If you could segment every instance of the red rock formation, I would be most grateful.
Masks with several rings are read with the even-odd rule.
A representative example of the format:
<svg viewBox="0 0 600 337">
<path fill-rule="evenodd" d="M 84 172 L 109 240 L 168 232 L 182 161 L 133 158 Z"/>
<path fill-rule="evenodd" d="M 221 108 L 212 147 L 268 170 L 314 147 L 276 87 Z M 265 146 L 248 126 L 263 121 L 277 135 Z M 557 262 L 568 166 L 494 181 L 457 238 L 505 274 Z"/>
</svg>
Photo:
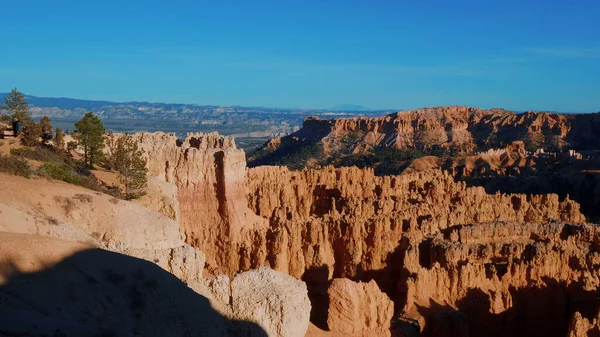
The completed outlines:
<svg viewBox="0 0 600 337">
<path fill-rule="evenodd" d="M 207 252 L 207 264 L 209 269 L 226 268 L 221 270 L 212 270 L 216 273 L 223 272 L 232 274 L 239 270 L 248 270 L 251 264 L 243 258 L 249 254 L 243 252 L 244 247 L 237 247 L 238 243 L 253 242 L 254 231 L 265 227 L 264 221 L 258 217 L 247 207 L 246 192 L 244 188 L 245 166 L 245 155 L 243 150 L 237 149 L 233 138 L 223 137 L 216 134 L 191 134 L 181 143 L 175 135 L 162 133 L 141 133 L 136 136 L 148 158 L 149 174 L 165 181 L 174 183 L 178 187 L 177 196 L 180 212 L 180 221 L 186 236 L 188 243 Z"/>
<path fill-rule="evenodd" d="M 138 136 L 148 154 L 151 174 L 177 185 L 181 220 L 188 242 L 205 251 L 209 270 L 231 274 L 264 265 L 306 281 L 313 301 L 313 320 L 324 314 L 319 301 L 328 299 L 327 286 L 333 277 L 367 281 L 375 280 L 409 322 L 417 322 L 424 333 L 440 335 L 440 331 L 453 331 L 451 335 L 459 335 L 467 329 L 471 336 L 512 334 L 517 325 L 514 317 L 527 317 L 535 325 L 546 319 L 553 319 L 546 332 L 566 332 L 567 322 L 559 319 L 579 310 L 582 304 L 572 299 L 598 285 L 598 277 L 593 268 L 596 264 L 596 229 L 588 225 L 566 225 L 557 221 L 584 222 L 578 204 L 568 199 L 560 201 L 557 195 L 487 194 L 482 187 L 467 187 L 465 183 L 455 181 L 450 174 L 437 170 L 394 176 L 377 177 L 372 169 L 344 168 L 327 168 L 294 172 L 282 167 L 261 167 L 245 170 L 243 151 L 236 149 L 232 139 L 211 134 L 192 136 L 180 143 L 172 136 L 164 134 L 143 134 Z M 540 315 L 535 317 L 528 313 L 531 308 Z M 489 330 L 491 326 L 498 327 L 498 333 Z M 338 294 L 333 287 L 329 294 Z"/>
<path fill-rule="evenodd" d="M 427 335 L 438 336 L 432 326 L 435 314 L 459 310 L 468 316 L 470 336 L 499 336 L 523 334 L 527 335 L 562 336 L 566 335 L 567 319 L 576 311 L 590 312 L 598 307 L 598 299 L 594 292 L 600 285 L 600 277 L 596 270 L 600 255 L 597 243 L 599 229 L 593 225 L 573 225 L 555 222 L 544 224 L 514 223 L 495 223 L 461 226 L 423 238 L 409 236 L 403 261 L 403 277 L 398 285 L 404 306 L 402 310 L 403 315 L 419 322 L 422 332 Z"/>
<path fill-rule="evenodd" d="M 599 141 L 600 127 L 600 114 L 564 115 L 549 113 L 530 112 L 519 114 L 500 109 L 484 110 L 475 108 L 456 106 L 449 106 L 405 111 L 379 117 L 368 117 L 325 119 L 310 117 L 305 120 L 302 129 L 290 135 L 270 141 L 259 154 L 249 159 L 251 166 L 270 164 L 285 160 L 285 156 L 296 152 L 305 145 L 316 144 L 322 145 L 325 154 L 319 160 L 321 164 L 334 163 L 347 156 L 367 153 L 376 148 L 415 149 L 427 151 L 435 149 L 453 153 L 470 153 L 477 150 L 484 151 L 490 148 L 502 148 L 516 141 L 522 141 L 524 147 L 531 150 L 538 148 L 552 149 L 566 147 L 577 149 L 596 149 Z"/>
<path fill-rule="evenodd" d="M 481 188 L 467 188 L 464 183 L 456 183 L 449 174 L 438 171 L 425 172 L 408 175 L 376 177 L 372 170 L 352 168 L 330 168 L 293 172 L 281 167 L 261 167 L 248 170 L 249 206 L 259 215 L 269 219 L 271 236 L 269 252 L 271 267 L 300 278 L 309 269 L 327 267 L 330 277 L 361 277 L 364 272 L 386 269 L 388 256 L 396 250 L 404 233 L 413 231 L 422 234 L 435 233 L 455 225 L 494 221 L 542 222 L 552 219 L 574 221 L 583 221 L 577 204 L 569 200 L 559 202 L 557 195 L 528 196 L 524 195 L 489 195 Z"/>
<path fill-rule="evenodd" d="M 249 170 L 246 180 L 243 151 L 236 148 L 233 139 L 212 134 L 191 136 L 180 144 L 174 136 L 161 133 L 138 135 L 149 158 L 149 172 L 178 186 L 178 196 L 182 223 L 188 242 L 202 249 L 207 255 L 207 263 L 212 267 L 222 267 L 228 274 L 265 264 L 296 277 L 302 277 L 307 270 L 324 267 L 328 268 L 328 277 L 358 277 L 365 271 L 373 271 L 386 268 L 388 255 L 395 250 L 405 232 L 434 233 L 455 225 L 494 221 L 540 222 L 554 219 L 574 222 L 583 221 L 577 204 L 569 200 L 559 202 L 557 195 L 528 196 L 524 195 L 489 195 L 481 188 L 467 188 L 464 183 L 455 183 L 449 174 L 437 171 L 398 176 L 376 177 L 371 169 L 350 168 L 311 170 L 293 172 L 281 167 L 261 167 Z"/>
<path fill-rule="evenodd" d="M 577 337 L 600 336 L 600 314 L 590 320 L 584 317 L 577 311 L 573 316 L 570 322 L 569 326 L 568 337 Z"/>
</svg>

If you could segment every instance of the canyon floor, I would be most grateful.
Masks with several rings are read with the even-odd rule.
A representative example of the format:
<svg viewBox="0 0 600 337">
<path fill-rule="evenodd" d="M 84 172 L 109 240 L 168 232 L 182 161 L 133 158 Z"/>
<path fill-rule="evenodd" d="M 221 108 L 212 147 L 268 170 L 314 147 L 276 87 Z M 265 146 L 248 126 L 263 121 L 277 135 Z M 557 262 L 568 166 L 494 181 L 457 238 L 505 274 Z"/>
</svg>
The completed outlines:
<svg viewBox="0 0 600 337">
<path fill-rule="evenodd" d="M 185 140 L 164 132 L 134 134 L 134 139 L 145 153 L 149 178 L 146 196 L 132 202 L 56 180 L 0 174 L 0 336 L 325 336 L 597 336 L 600 332 L 600 231 L 597 226 L 600 162 L 594 149 L 596 117 L 575 117 L 547 114 L 514 115 L 505 111 L 446 107 L 394 114 L 386 117 L 323 120 L 309 118 L 298 133 L 268 142 L 261 151 L 249 156 L 252 168 L 247 167 L 246 153 L 237 147 L 234 138 L 213 134 L 189 134 Z M 101 169 L 91 171 L 104 185 L 118 184 L 114 172 Z M 302 150 L 309 143 L 324 150 L 317 156 Z M 565 142 L 565 149 L 549 148 L 559 141 Z M 540 137 L 546 132 L 558 137 Z"/>
</svg>

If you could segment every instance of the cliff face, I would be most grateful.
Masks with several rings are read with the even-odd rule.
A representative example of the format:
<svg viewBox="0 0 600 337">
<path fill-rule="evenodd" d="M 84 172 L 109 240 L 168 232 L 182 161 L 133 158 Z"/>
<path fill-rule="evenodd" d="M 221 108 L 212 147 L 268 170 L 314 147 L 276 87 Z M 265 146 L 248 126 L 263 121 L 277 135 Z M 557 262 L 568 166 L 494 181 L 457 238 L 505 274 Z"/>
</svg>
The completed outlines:
<svg viewBox="0 0 600 337">
<path fill-rule="evenodd" d="M 237 247 L 238 243 L 252 242 L 253 231 L 265 227 L 265 222 L 254 214 L 247 206 L 244 184 L 245 170 L 245 155 L 243 150 L 237 149 L 233 138 L 220 136 L 216 134 L 190 134 L 182 143 L 175 135 L 162 133 L 140 133 L 135 135 L 148 158 L 149 175 L 153 176 L 176 185 L 180 216 L 179 220 L 185 234 L 188 243 L 205 251 L 210 258 L 206 261 L 209 269 L 217 273 L 222 272 L 231 274 L 236 271 L 249 269 L 250 265 L 240 259 L 242 247 Z"/>
<path fill-rule="evenodd" d="M 368 287 L 378 287 L 394 302 L 395 316 L 402 318 L 399 329 L 418 330 L 427 335 L 440 336 L 450 328 L 459 335 L 466 331 L 472 336 L 514 334 L 519 317 L 527 317 L 532 325 L 520 325 L 525 329 L 535 329 L 533 325 L 552 320 L 545 331 L 550 335 L 565 335 L 568 322 L 564 320 L 576 311 L 585 313 L 590 305 L 597 309 L 598 303 L 580 299 L 600 283 L 596 272 L 597 232 L 594 226 L 565 224 L 585 221 L 577 203 L 567 198 L 561 201 L 557 195 L 487 194 L 483 187 L 469 187 L 440 169 L 395 176 L 375 176 L 373 169 L 327 167 L 297 172 L 283 167 L 264 166 L 246 170 L 243 154 L 229 138 L 213 135 L 194 135 L 179 143 L 173 136 L 158 133 L 137 135 L 148 154 L 150 173 L 177 186 L 181 222 L 188 243 L 205 251 L 209 271 L 232 274 L 261 266 L 267 266 L 305 281 L 312 304 L 311 321 L 326 329 L 329 321 L 336 330 L 345 314 L 329 304 L 345 300 L 334 287 L 328 292 L 332 278 L 347 278 L 356 281 L 376 281 Z M 353 328 L 353 333 L 366 333 L 372 330 L 384 331 L 388 314 L 371 313 L 378 319 L 377 325 L 361 324 Z M 355 308 L 363 310 L 359 300 Z"/>
<path fill-rule="evenodd" d="M 288 136 L 274 139 L 250 158 L 250 166 L 280 163 L 287 164 L 289 154 L 296 152 L 306 146 L 316 144 L 322 147 L 323 154 L 314 155 L 320 164 L 337 163 L 341 157 L 369 153 L 374 149 L 390 148 L 399 150 L 414 149 L 422 151 L 441 151 L 452 153 L 465 153 L 503 147 L 515 141 L 523 141 L 528 149 L 568 147 L 581 150 L 596 149 L 599 140 L 598 136 L 600 129 L 600 114 L 565 115 L 550 113 L 530 112 L 519 114 L 499 109 L 486 110 L 459 106 L 449 106 L 405 111 L 381 117 L 338 118 L 334 119 L 307 118 L 300 130 Z"/>
<path fill-rule="evenodd" d="M 546 224 L 494 223 L 463 226 L 423 238 L 408 237 L 406 243 L 407 249 L 403 259 L 403 276 L 399 284 L 401 302 L 405 303 L 403 312 L 405 316 L 418 322 L 421 329 L 426 334 L 435 335 L 436 322 L 430 313 L 437 311 L 460 311 L 468 316 L 470 336 L 490 335 L 499 336 L 524 334 L 528 335 L 565 336 L 569 317 L 579 310 L 587 316 L 596 314 L 598 299 L 595 293 L 600 281 L 597 271 L 597 261 L 600 256 L 597 243 L 598 229 L 595 225 L 574 225 L 556 222 Z"/>
<path fill-rule="evenodd" d="M 248 170 L 248 198 L 250 206 L 257 214 L 269 220 L 271 237 L 269 251 L 271 267 L 300 278 L 307 270 L 326 267 L 329 277 L 342 277 L 361 278 L 366 273 L 386 269 L 388 256 L 396 250 L 404 233 L 413 232 L 425 235 L 445 230 L 455 225 L 496 221 L 542 222 L 554 219 L 569 221 L 583 221 L 577 204 L 569 200 L 560 202 L 556 195 L 527 196 L 519 195 L 486 194 L 483 188 L 469 188 L 463 183 L 455 183 L 450 175 L 441 171 L 432 171 L 407 175 L 378 177 L 369 169 L 348 168 L 312 170 L 293 172 L 281 167 L 261 167 Z"/>
<path fill-rule="evenodd" d="M 461 107 L 442 107 L 438 108 L 428 108 L 397 113 L 383 117 L 371 118 L 354 118 L 329 120 L 333 134 L 327 135 L 325 142 L 332 145 L 349 134 L 363 135 L 360 144 L 367 144 L 372 147 L 381 146 L 392 146 L 399 149 L 410 148 L 428 148 L 435 145 L 451 149 L 470 150 L 473 145 L 473 139 L 467 130 L 478 122 L 482 117 L 491 112 L 475 108 Z M 310 125 L 305 123 L 305 126 L 310 128 Z"/>
<path fill-rule="evenodd" d="M 478 145 L 482 147 L 498 147 L 512 141 L 520 140 L 525 141 L 527 146 L 538 148 L 542 148 L 546 146 L 555 146 L 559 144 L 567 145 L 571 142 L 570 136 L 572 129 L 572 124 L 576 123 L 577 116 L 571 115 L 563 115 L 551 113 L 545 113 L 529 112 L 522 114 L 507 113 L 498 114 L 489 114 L 481 118 L 479 122 L 473 126 L 471 130 Z"/>
</svg>

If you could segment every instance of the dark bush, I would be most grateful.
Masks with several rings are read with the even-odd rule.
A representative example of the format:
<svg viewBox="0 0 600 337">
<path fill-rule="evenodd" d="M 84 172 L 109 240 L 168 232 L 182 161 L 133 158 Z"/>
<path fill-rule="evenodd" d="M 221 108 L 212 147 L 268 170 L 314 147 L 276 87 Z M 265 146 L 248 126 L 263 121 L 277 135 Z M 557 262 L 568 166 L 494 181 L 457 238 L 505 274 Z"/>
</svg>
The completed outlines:
<svg viewBox="0 0 600 337">
<path fill-rule="evenodd" d="M 55 162 L 72 163 L 73 159 L 64 153 L 56 150 L 52 148 L 39 146 L 35 147 L 23 147 L 16 149 L 11 149 L 11 155 L 30 159 L 45 162 L 53 161 Z"/>
<path fill-rule="evenodd" d="M 24 159 L 16 157 L 10 156 L 4 156 L 0 155 L 0 172 L 3 172 L 21 176 L 28 178 L 30 178 L 33 172 L 29 164 Z"/>
</svg>

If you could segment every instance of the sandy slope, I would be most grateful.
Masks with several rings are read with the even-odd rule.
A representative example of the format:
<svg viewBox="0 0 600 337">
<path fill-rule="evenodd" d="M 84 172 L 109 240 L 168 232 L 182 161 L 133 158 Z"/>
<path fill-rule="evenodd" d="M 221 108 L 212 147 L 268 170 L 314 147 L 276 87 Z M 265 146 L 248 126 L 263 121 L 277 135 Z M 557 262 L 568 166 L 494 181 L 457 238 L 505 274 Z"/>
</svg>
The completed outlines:
<svg viewBox="0 0 600 337">
<path fill-rule="evenodd" d="M 151 211 L 138 204 L 122 200 L 77 186 L 58 181 L 42 179 L 29 179 L 0 173 L 0 231 L 47 236 L 86 244 L 143 258 L 154 262 L 183 279 L 196 279 L 200 277 L 204 264 L 204 257 L 202 253 L 186 244 L 183 240 L 178 223 L 159 213 Z"/>
</svg>

